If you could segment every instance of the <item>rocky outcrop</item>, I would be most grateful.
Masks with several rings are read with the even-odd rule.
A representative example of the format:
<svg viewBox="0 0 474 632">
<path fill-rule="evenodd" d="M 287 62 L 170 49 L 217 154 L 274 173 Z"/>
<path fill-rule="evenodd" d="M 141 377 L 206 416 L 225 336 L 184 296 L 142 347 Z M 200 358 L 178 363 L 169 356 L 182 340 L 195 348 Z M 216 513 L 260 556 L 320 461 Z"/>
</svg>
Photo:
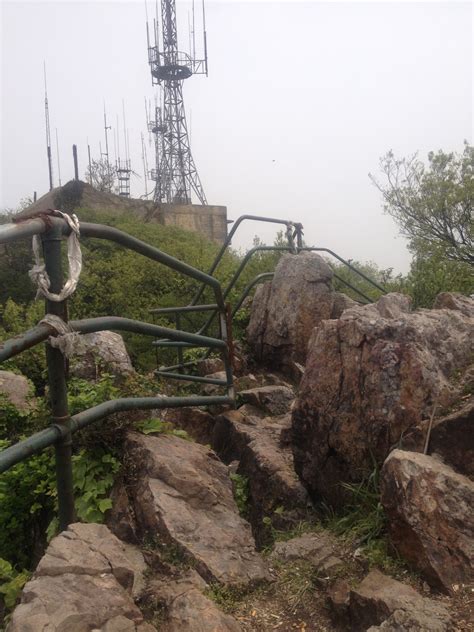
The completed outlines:
<svg viewBox="0 0 474 632">
<path fill-rule="evenodd" d="M 160 627 L 160 632 L 240 632 L 241 628 L 232 617 L 221 612 L 213 602 L 203 594 L 208 585 L 194 570 L 190 570 L 179 577 L 152 580 L 148 586 L 147 599 L 161 604 L 165 610 L 164 620 Z"/>
<path fill-rule="evenodd" d="M 9 371 L 0 370 L 0 396 L 2 395 L 6 397 L 6 399 L 18 409 L 24 411 L 28 410 L 31 406 L 32 386 L 26 377 Z"/>
<path fill-rule="evenodd" d="M 295 397 L 293 391 L 290 387 L 281 385 L 269 385 L 240 391 L 239 396 L 240 403 L 246 403 L 261 409 L 265 413 L 276 416 L 288 413 Z"/>
<path fill-rule="evenodd" d="M 349 615 L 352 632 L 362 632 L 368 630 L 396 630 L 400 632 L 447 632 L 450 628 L 450 616 L 444 606 L 431 599 L 424 598 L 411 587 L 387 576 L 373 569 L 366 577 L 358 587 L 350 590 L 349 603 Z M 381 625 L 380 627 L 369 627 Z"/>
<path fill-rule="evenodd" d="M 324 320 L 314 331 L 310 341 L 306 368 L 293 415 L 293 438 L 296 469 L 312 495 L 336 506 L 344 503 L 345 497 L 341 483 L 358 482 L 374 469 L 374 461 L 380 466 L 392 448 L 398 445 L 412 428 L 419 426 L 426 433 L 433 407 L 449 406 L 460 398 L 459 373 L 467 370 L 472 361 L 474 346 L 474 319 L 461 311 L 444 309 L 409 311 L 409 300 L 404 295 L 392 294 L 384 297 L 375 304 L 347 309 L 338 320 Z"/>
<path fill-rule="evenodd" d="M 79 342 L 74 352 L 70 358 L 70 373 L 72 376 L 90 380 L 95 380 L 101 373 L 106 372 L 117 378 L 121 378 L 133 372 L 133 367 L 122 337 L 118 334 L 110 331 L 100 331 L 93 333 L 84 335 L 80 337 Z"/>
<path fill-rule="evenodd" d="M 270 517 L 274 528 L 287 529 L 292 527 L 305 516 L 308 504 L 307 493 L 295 473 L 291 448 L 284 442 L 290 427 L 290 415 L 263 418 L 246 413 L 240 410 L 225 413 L 217 418 L 214 430 L 212 444 L 215 450 L 226 463 L 237 462 L 236 472 L 248 480 L 248 514 L 258 546 L 266 543 L 267 536 L 263 518 Z"/>
<path fill-rule="evenodd" d="M 474 317 L 474 303 L 472 298 L 459 293 L 445 292 L 438 294 L 433 305 L 433 309 L 444 309 L 457 310 L 470 317 Z"/>
<path fill-rule="evenodd" d="M 282 562 L 303 561 L 313 566 L 318 573 L 319 578 L 332 575 L 343 568 L 344 564 L 337 555 L 339 546 L 335 537 L 326 531 L 321 531 L 314 533 L 307 533 L 286 541 L 276 543 L 271 555 L 270 559 Z"/>
<path fill-rule="evenodd" d="M 228 586 L 247 586 L 268 579 L 268 572 L 262 559 L 256 551 L 249 526 L 239 515 L 232 493 L 232 487 L 227 468 L 209 448 L 169 435 L 155 437 L 129 433 L 126 443 L 128 457 L 135 465 L 135 484 L 132 493 L 135 515 L 141 533 L 160 538 L 166 543 L 174 546 L 194 567 L 206 581 L 219 583 Z"/>
<path fill-rule="evenodd" d="M 254 296 L 247 334 L 248 343 L 256 359 L 294 375 L 293 362 L 304 364 L 307 353 L 307 344 L 313 328 L 323 320 L 339 316 L 349 304 L 355 305 L 353 301 L 334 292 L 331 285 L 333 272 L 323 258 L 314 253 L 304 252 L 297 255 L 287 254 L 281 258 L 276 268 L 272 282 L 259 287 Z"/>
<path fill-rule="evenodd" d="M 391 539 L 399 553 L 434 586 L 446 592 L 451 592 L 453 584 L 470 583 L 474 578 L 474 482 L 457 473 L 437 459 L 422 454 L 395 450 L 388 457 L 382 471 L 382 503 L 388 516 L 388 528 Z"/>
<path fill-rule="evenodd" d="M 24 587 L 20 605 L 14 610 L 7 632 L 36 632 L 40 631 L 63 632 L 83 632 L 87 630 L 97 630 L 101 632 L 114 632 L 121 630 L 128 632 L 154 632 L 155 628 L 144 622 L 143 615 L 134 603 L 134 598 L 138 597 L 143 587 L 143 574 L 147 565 L 138 549 L 122 544 L 103 524 L 71 524 L 68 529 L 52 540 L 33 577 Z"/>
</svg>

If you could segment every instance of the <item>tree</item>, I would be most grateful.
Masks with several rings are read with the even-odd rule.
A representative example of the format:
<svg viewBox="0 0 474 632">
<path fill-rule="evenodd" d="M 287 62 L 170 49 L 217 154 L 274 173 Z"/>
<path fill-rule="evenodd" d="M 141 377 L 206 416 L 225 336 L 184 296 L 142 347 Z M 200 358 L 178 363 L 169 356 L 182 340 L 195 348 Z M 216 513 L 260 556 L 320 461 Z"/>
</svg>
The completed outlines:
<svg viewBox="0 0 474 632">
<path fill-rule="evenodd" d="M 442 251 L 447 259 L 474 265 L 473 207 L 474 193 L 474 148 L 466 141 L 463 153 L 429 152 L 427 167 L 417 158 L 417 154 L 407 158 L 397 159 L 391 150 L 380 159 L 381 170 L 385 177 L 382 184 L 370 173 L 369 177 L 382 194 L 384 199 L 384 209 L 399 224 L 402 234 L 408 237 L 410 249 L 417 255 L 429 256 Z"/>
<path fill-rule="evenodd" d="M 117 178 L 117 168 L 103 158 L 97 160 L 93 159 L 90 166 L 87 167 L 85 176 L 88 182 L 97 190 L 102 191 L 111 192 L 115 185 Z"/>
</svg>

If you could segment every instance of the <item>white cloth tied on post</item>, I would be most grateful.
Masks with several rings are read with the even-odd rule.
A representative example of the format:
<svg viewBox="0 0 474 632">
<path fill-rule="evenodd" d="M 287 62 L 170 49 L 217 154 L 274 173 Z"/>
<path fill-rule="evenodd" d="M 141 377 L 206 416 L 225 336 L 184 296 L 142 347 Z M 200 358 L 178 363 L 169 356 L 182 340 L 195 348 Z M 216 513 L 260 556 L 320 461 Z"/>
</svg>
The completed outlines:
<svg viewBox="0 0 474 632">
<path fill-rule="evenodd" d="M 67 323 L 58 316 L 50 314 L 47 314 L 38 324 L 46 324 L 52 327 L 57 332 L 57 336 L 50 336 L 48 342 L 51 346 L 60 350 L 66 358 L 70 358 L 73 354 L 80 354 L 84 352 L 86 348 L 86 346 L 79 332 L 73 330 L 68 323 Z"/>
<path fill-rule="evenodd" d="M 29 271 L 29 275 L 32 280 L 38 287 L 36 299 L 42 296 L 53 302 L 59 302 L 63 301 L 73 294 L 77 286 L 82 268 L 82 255 L 79 242 L 80 230 L 79 220 L 74 213 L 70 216 L 55 209 L 54 215 L 60 217 L 66 220 L 71 230 L 67 240 L 67 254 L 69 269 L 69 277 L 59 294 L 49 292 L 50 284 L 50 280 L 46 270 L 45 264 L 41 262 L 41 238 L 37 235 L 33 235 L 32 245 L 35 262 L 33 268 Z"/>
</svg>

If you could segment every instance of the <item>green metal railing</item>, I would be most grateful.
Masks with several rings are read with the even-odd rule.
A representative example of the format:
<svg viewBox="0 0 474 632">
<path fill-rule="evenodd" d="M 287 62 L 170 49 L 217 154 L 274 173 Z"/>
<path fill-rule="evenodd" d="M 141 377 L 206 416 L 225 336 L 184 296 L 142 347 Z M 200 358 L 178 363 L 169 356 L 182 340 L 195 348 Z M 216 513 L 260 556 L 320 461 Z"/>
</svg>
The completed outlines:
<svg viewBox="0 0 474 632">
<path fill-rule="evenodd" d="M 231 292 L 238 282 L 253 256 L 261 252 L 288 252 L 294 254 L 305 251 L 312 252 L 322 252 L 332 257 L 349 269 L 357 278 L 362 279 L 382 294 L 386 293 L 385 288 L 330 249 L 319 247 L 308 247 L 303 245 L 303 228 L 302 224 L 280 219 L 248 215 L 243 215 L 235 222 L 233 227 L 210 268 L 208 274 L 213 274 L 218 267 L 231 243 L 232 239 L 241 223 L 246 220 L 279 224 L 286 226 L 287 246 L 256 246 L 247 252 L 223 293 L 224 300 L 228 299 Z M 210 355 L 211 350 L 206 351 L 203 356 L 187 362 L 183 362 L 183 348 L 193 346 L 175 342 L 167 338 L 153 341 L 153 345 L 157 348 L 164 348 L 175 347 L 177 351 L 177 364 L 170 366 L 159 366 L 159 360 L 157 352 L 157 367 L 156 374 L 164 377 L 195 381 L 194 377 L 183 373 L 184 369 L 193 366 Z M 210 304 L 204 305 L 197 304 L 206 287 L 203 283 L 187 306 L 160 308 L 149 310 L 154 316 L 174 314 L 177 329 L 181 320 L 181 315 L 207 311 L 211 313 L 197 333 L 202 334 L 206 333 L 214 321 L 217 313 L 216 306 Z M 229 328 L 233 319 L 247 297 L 257 284 L 272 278 L 274 273 L 270 271 L 259 275 L 246 285 L 232 309 L 229 305 Z M 334 272 L 334 277 L 342 284 L 351 290 L 360 298 L 362 303 L 371 303 L 372 299 L 360 289 Z"/>
<path fill-rule="evenodd" d="M 124 398 L 109 401 L 74 415 L 69 416 L 67 380 L 65 359 L 60 349 L 46 343 L 46 353 L 51 414 L 51 426 L 0 452 L 0 473 L 32 455 L 52 445 L 55 450 L 56 476 L 60 530 L 66 528 L 74 519 L 74 502 L 72 478 L 72 435 L 79 430 L 116 412 L 187 406 L 203 406 L 211 404 L 234 404 L 234 396 L 232 368 L 229 354 L 228 325 L 228 311 L 220 284 L 214 277 L 194 268 L 115 228 L 91 223 L 81 223 L 81 232 L 83 236 L 110 240 L 198 281 L 213 291 L 215 302 L 211 305 L 219 320 L 219 337 L 212 337 L 125 318 L 111 316 L 68 321 L 70 331 L 84 334 L 109 329 L 131 332 L 155 337 L 164 336 L 174 344 L 202 347 L 219 352 L 224 362 L 226 378 L 220 381 L 202 377 L 200 381 L 219 385 L 226 388 L 226 395 L 174 397 L 146 397 Z M 62 256 L 62 238 L 70 233 L 70 228 L 65 220 L 49 214 L 42 215 L 20 223 L 0 225 L 0 245 L 40 235 L 43 248 L 43 255 L 52 293 L 59 293 L 63 285 Z M 35 327 L 0 344 L 0 361 L 6 360 L 59 334 L 52 323 L 42 322 Z M 46 300 L 46 313 L 60 318 L 63 322 L 67 323 L 67 301 L 57 302 Z"/>
</svg>

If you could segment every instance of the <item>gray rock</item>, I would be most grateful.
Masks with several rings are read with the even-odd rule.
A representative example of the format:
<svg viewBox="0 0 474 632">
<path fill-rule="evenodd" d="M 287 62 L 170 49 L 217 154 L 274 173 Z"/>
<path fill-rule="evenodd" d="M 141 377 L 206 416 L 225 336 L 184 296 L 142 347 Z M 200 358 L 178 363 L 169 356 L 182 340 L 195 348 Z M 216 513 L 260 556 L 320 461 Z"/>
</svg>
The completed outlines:
<svg viewBox="0 0 474 632">
<path fill-rule="evenodd" d="M 310 563 L 317 569 L 325 571 L 329 570 L 334 571 L 338 568 L 342 567 L 343 563 L 340 559 L 335 557 L 335 552 L 338 548 L 336 539 L 328 532 L 323 531 L 315 533 L 307 533 L 287 541 L 276 543 L 271 555 L 271 559 L 276 559 L 282 561 L 288 561 L 303 560 Z"/>
<path fill-rule="evenodd" d="M 401 555 L 426 578 L 431 585 L 446 592 L 452 592 L 453 584 L 463 583 L 468 584 L 474 580 L 474 482 L 457 473 L 437 459 L 423 454 L 395 450 L 388 457 L 382 469 L 381 480 L 382 503 L 387 514 L 389 534 L 394 545 Z"/>
<path fill-rule="evenodd" d="M 75 377 L 92 380 L 96 379 L 104 372 L 108 373 L 118 378 L 123 377 L 133 372 L 133 367 L 122 337 L 118 334 L 110 331 L 102 331 L 84 335 L 80 337 L 80 342 L 75 353 L 70 357 L 70 374 Z"/>
<path fill-rule="evenodd" d="M 433 305 L 433 309 L 444 309 L 457 310 L 470 317 L 474 317 L 474 303 L 471 297 L 466 296 L 460 293 L 445 292 L 438 294 Z"/>
<path fill-rule="evenodd" d="M 0 394 L 4 395 L 16 408 L 23 411 L 27 411 L 31 407 L 32 387 L 27 378 L 9 371 L 0 370 Z"/>
</svg>

